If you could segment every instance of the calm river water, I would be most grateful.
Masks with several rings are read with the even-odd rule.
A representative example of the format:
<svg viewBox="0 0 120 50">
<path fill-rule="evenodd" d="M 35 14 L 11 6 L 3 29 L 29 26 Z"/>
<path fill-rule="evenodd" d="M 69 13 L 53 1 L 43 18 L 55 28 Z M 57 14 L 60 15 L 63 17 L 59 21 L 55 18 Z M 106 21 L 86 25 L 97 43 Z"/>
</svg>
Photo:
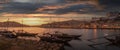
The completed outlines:
<svg viewBox="0 0 120 50">
<path fill-rule="evenodd" d="M 88 39 L 91 39 L 105 36 L 106 35 L 111 35 L 120 33 L 120 30 L 106 29 L 55 29 L 57 28 L 51 29 L 46 28 L 32 27 L 28 27 L 22 28 L 19 27 L 15 28 L 8 28 L 11 30 L 21 30 L 22 29 L 28 32 L 39 33 L 40 35 L 44 33 L 45 32 L 59 31 L 64 33 L 77 35 L 81 35 L 83 36 L 79 38 L 81 38 L 81 40 L 73 40 L 68 43 L 72 46 L 65 46 L 65 50 L 120 50 L 120 48 L 115 46 L 107 46 L 108 43 L 103 44 L 99 45 L 96 45 L 95 48 L 88 46 L 89 45 L 95 43 L 100 43 L 109 42 L 107 40 L 103 38 L 95 40 L 92 41 L 94 42 L 89 42 Z"/>
</svg>

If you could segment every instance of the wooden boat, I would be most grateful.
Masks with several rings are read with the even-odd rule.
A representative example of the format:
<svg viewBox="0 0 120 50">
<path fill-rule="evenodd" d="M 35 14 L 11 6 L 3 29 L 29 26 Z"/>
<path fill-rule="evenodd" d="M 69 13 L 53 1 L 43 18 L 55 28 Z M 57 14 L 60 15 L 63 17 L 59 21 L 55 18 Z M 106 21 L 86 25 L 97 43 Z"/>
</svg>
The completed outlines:
<svg viewBox="0 0 120 50">
<path fill-rule="evenodd" d="M 60 38 L 74 38 L 72 39 L 77 38 L 82 36 L 80 35 L 73 35 L 63 34 L 59 35 L 61 34 L 55 34 L 51 36 L 56 36 Z"/>
<path fill-rule="evenodd" d="M 18 30 L 20 31 L 16 32 L 16 35 L 19 36 L 24 36 L 33 37 L 37 37 L 35 36 L 39 33 L 32 33 L 26 32 L 22 30 Z"/>
<path fill-rule="evenodd" d="M 115 45 L 120 45 L 120 34 L 119 36 L 115 36 L 115 39 L 111 39 L 106 37 L 104 38 L 106 39 L 110 42 Z"/>
<path fill-rule="evenodd" d="M 7 30 L 0 30 L 0 35 L 10 38 L 17 38 L 16 34 L 15 33 L 15 32 Z"/>
<path fill-rule="evenodd" d="M 37 33 L 33 33 L 27 32 L 23 30 L 23 25 L 22 25 L 21 29 L 22 28 L 20 31 L 19 29 L 17 33 L 16 31 L 16 35 L 18 36 L 22 36 L 33 37 L 37 37 L 35 36 L 39 34 Z M 23 20 L 22 19 L 22 24 L 23 24 Z"/>
<path fill-rule="evenodd" d="M 0 35 L 10 38 L 17 38 L 17 37 L 15 33 L 15 32 L 9 30 L 8 27 L 8 25 L 6 28 L 8 29 L 0 29 Z M 9 18 L 6 20 L 9 21 Z M 9 23 L 7 24 L 9 25 Z"/>
<path fill-rule="evenodd" d="M 87 45 L 94 48 L 96 48 L 97 45 L 108 44 L 105 46 L 113 46 L 120 47 L 120 34 L 116 34 L 118 35 L 112 35 L 101 37 L 93 39 L 88 39 L 88 41 L 95 43 L 93 44 Z M 91 40 L 102 39 L 100 38 L 104 38 L 110 42 L 97 43 L 96 43 L 93 41 Z"/>
<path fill-rule="evenodd" d="M 30 36 L 34 37 L 38 34 L 33 34 L 29 33 L 25 32 L 27 33 L 16 33 L 17 36 Z"/>
<path fill-rule="evenodd" d="M 54 34 L 46 33 L 43 35 L 49 35 L 54 36 L 60 38 L 68 38 L 75 39 L 81 37 L 83 35 L 70 35 L 63 33 L 55 32 Z"/>
<path fill-rule="evenodd" d="M 40 36 L 40 39 L 43 41 L 45 41 L 53 43 L 53 42 L 58 43 L 66 43 L 71 40 L 57 38 L 58 37 L 50 37 L 44 36 Z"/>
</svg>

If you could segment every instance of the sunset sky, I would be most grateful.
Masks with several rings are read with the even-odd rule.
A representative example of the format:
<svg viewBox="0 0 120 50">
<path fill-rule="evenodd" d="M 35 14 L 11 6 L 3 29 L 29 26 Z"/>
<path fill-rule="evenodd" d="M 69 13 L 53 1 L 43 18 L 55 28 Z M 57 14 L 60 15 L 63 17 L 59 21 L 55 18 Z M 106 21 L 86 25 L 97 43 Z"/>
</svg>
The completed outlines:
<svg viewBox="0 0 120 50">
<path fill-rule="evenodd" d="M 33 25 L 39 25 L 45 23 L 49 20 L 48 18 L 52 17 L 53 19 L 53 21 L 57 21 L 58 17 L 59 18 L 62 20 L 70 20 L 70 18 L 80 20 L 88 20 L 92 18 L 90 17 L 105 17 L 107 12 L 114 11 L 119 11 L 120 9 L 120 0 L 10 0 L 6 3 L 3 4 L 2 1 L 3 0 L 1 0 L 0 9 L 1 22 L 6 20 L 6 18 L 10 18 L 12 20 L 10 21 L 15 21 L 20 22 L 22 18 L 24 20 L 24 24 Z"/>
</svg>

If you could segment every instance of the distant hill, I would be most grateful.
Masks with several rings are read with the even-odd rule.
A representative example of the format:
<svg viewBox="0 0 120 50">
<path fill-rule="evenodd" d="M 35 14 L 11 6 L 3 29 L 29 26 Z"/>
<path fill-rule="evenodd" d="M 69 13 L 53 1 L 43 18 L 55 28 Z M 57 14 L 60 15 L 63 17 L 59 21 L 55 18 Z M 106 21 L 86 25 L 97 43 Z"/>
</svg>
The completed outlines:
<svg viewBox="0 0 120 50">
<path fill-rule="evenodd" d="M 11 21 L 8 21 L 4 22 L 0 22 L 0 27 L 30 27 L 27 25 L 21 24 L 17 22 Z"/>
<path fill-rule="evenodd" d="M 94 21 L 96 22 L 88 21 L 84 21 L 74 20 L 70 20 L 66 21 L 56 22 L 45 24 L 40 25 L 40 27 L 45 28 L 71 28 L 74 29 L 72 28 L 77 29 L 95 29 L 93 28 L 97 29 L 95 28 L 102 29 L 114 29 L 112 28 L 117 29 L 119 29 L 120 27 L 119 23 L 120 24 L 118 17 L 115 21 L 110 20 L 108 21 Z"/>
<path fill-rule="evenodd" d="M 66 28 L 76 27 L 83 23 L 88 23 L 85 21 L 73 20 L 69 20 L 67 21 L 56 22 L 45 24 L 43 24 L 39 27 L 50 28 L 52 27 L 53 28 L 63 28 L 61 27 Z"/>
</svg>

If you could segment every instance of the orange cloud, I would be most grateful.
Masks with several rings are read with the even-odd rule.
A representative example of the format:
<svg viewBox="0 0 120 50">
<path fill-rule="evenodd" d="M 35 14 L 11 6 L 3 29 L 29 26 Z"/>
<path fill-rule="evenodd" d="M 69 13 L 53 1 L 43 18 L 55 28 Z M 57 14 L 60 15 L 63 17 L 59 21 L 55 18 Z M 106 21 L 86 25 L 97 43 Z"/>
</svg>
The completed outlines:
<svg viewBox="0 0 120 50">
<path fill-rule="evenodd" d="M 49 11 L 53 11 L 59 9 L 66 8 L 70 6 L 83 4 L 84 5 L 92 5 L 96 7 L 96 9 L 101 10 L 102 10 L 102 6 L 100 6 L 97 0 L 93 1 L 95 0 L 91 0 L 89 1 L 80 1 L 69 3 L 67 3 L 63 5 L 62 4 L 54 5 L 50 6 L 52 5 L 48 6 L 45 6 L 41 8 L 39 8 L 36 10 L 34 11 L 36 12 Z"/>
<path fill-rule="evenodd" d="M 37 17 L 40 16 L 38 17 L 49 16 L 56 16 L 53 14 L 11 14 L 5 13 L 0 16 L 11 17 Z"/>
</svg>

